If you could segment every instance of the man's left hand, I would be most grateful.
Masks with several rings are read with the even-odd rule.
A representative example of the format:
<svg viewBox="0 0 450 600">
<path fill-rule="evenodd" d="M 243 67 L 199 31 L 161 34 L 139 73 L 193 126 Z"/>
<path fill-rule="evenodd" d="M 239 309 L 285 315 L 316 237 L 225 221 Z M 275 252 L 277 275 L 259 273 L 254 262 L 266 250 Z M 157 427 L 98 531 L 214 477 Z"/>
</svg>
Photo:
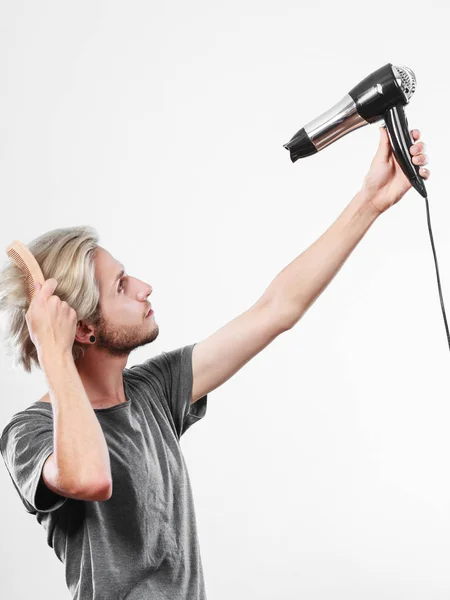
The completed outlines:
<svg viewBox="0 0 450 600">
<path fill-rule="evenodd" d="M 378 148 L 364 181 L 361 192 L 380 214 L 398 202 L 412 186 L 410 182 L 403 172 L 394 155 L 387 131 L 384 127 L 380 127 L 380 140 Z M 411 133 L 415 142 L 410 149 L 413 164 L 421 166 L 419 173 L 426 181 L 430 175 L 430 171 L 422 166 L 428 164 L 428 156 L 424 154 L 425 144 L 419 140 L 420 136 L 420 130 L 412 129 Z"/>
</svg>

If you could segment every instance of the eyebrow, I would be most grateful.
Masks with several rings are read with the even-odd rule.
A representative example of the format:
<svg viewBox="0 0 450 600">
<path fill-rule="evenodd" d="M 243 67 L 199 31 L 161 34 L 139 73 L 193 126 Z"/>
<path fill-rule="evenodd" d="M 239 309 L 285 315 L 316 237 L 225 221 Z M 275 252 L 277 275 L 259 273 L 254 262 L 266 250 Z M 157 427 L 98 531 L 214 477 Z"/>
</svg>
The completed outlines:
<svg viewBox="0 0 450 600">
<path fill-rule="evenodd" d="M 124 275 L 125 271 L 125 270 L 122 264 L 122 270 L 116 275 L 111 287 L 115 287 L 114 286 L 119 279 Z"/>
</svg>

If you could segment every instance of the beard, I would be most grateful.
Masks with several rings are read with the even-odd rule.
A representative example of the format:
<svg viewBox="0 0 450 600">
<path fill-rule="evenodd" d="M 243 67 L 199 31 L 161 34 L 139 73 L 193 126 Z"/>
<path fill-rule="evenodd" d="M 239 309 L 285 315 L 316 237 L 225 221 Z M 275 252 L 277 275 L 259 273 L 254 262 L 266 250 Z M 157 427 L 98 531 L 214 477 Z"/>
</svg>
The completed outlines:
<svg viewBox="0 0 450 600">
<path fill-rule="evenodd" d="M 154 341 L 159 336 L 159 327 L 152 316 L 144 320 L 143 324 L 129 327 L 117 326 L 107 321 L 101 315 L 95 334 L 96 340 L 94 346 L 112 356 L 121 357 L 126 357 L 134 350 L 140 346 L 144 346 Z"/>
</svg>

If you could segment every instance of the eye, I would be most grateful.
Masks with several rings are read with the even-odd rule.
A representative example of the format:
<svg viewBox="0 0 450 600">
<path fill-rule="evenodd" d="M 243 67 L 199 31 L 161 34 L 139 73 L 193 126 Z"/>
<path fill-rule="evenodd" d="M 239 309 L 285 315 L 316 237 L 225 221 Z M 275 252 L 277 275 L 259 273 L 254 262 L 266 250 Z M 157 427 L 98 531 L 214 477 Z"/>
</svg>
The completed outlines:
<svg viewBox="0 0 450 600">
<path fill-rule="evenodd" d="M 121 291 L 121 289 L 123 289 L 121 286 L 123 280 L 122 278 L 119 282 L 119 285 L 117 291 Z"/>
</svg>

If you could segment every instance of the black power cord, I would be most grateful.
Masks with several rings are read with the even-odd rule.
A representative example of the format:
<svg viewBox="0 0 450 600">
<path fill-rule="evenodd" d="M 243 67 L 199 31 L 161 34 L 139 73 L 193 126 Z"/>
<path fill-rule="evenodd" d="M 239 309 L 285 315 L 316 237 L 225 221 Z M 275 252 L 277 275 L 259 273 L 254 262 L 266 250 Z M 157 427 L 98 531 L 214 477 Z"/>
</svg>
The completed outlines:
<svg viewBox="0 0 450 600">
<path fill-rule="evenodd" d="M 428 196 L 425 196 L 427 213 L 428 228 L 429 230 L 431 242 L 434 258 L 436 269 L 437 279 L 441 305 L 447 337 L 450 350 L 450 335 L 446 315 L 442 296 L 442 292 L 439 274 L 438 264 L 436 254 L 432 232 L 431 226 L 429 205 L 428 200 Z"/>
</svg>

